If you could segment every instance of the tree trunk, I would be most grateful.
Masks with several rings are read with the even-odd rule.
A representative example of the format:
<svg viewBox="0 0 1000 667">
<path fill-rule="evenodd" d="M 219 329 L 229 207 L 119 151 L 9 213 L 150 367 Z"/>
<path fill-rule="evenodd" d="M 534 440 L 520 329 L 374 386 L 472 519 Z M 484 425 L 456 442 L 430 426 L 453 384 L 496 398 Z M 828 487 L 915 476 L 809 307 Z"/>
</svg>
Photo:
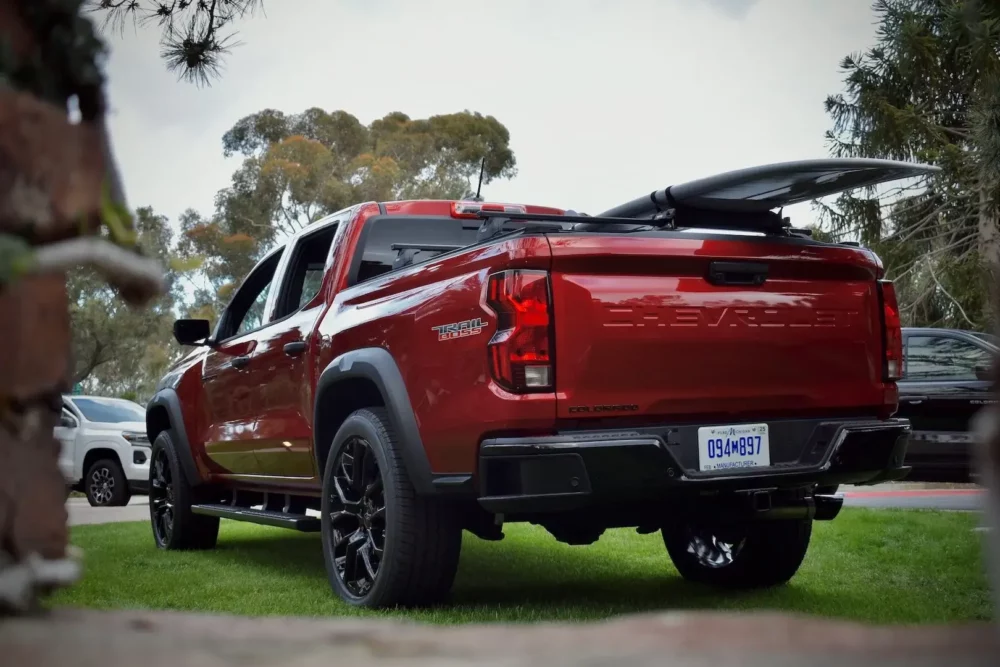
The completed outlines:
<svg viewBox="0 0 1000 667">
<path fill-rule="evenodd" d="M 983 515 L 984 539 L 984 564 L 991 582 L 996 614 L 1000 615 L 1000 408 L 996 404 L 981 410 L 971 426 L 976 439 L 973 465 L 985 490 Z M 994 333 L 1000 334 L 1000 243 L 1000 229 L 998 229 L 997 184 L 992 175 L 1000 177 L 997 160 L 987 161 L 981 174 L 978 229 L 980 258 L 987 283 L 987 309 L 983 312 L 989 315 L 988 320 Z M 995 358 L 993 371 L 995 395 L 1000 395 L 1000 358 Z"/>
<path fill-rule="evenodd" d="M 980 262 L 983 268 L 986 285 L 986 301 L 983 311 L 984 315 L 990 315 L 988 321 L 993 322 L 994 308 L 1000 301 L 1000 270 L 1000 217 L 995 196 L 986 183 L 980 186 L 979 198 L 978 227 L 978 241 L 980 257 Z"/>
</svg>

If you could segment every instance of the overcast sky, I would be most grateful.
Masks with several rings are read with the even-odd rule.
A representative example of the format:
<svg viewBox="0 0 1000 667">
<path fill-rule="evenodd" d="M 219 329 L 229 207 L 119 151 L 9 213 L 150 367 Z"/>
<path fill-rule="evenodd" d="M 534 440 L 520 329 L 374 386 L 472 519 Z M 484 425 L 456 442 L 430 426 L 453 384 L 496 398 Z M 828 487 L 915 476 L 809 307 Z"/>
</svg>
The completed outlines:
<svg viewBox="0 0 1000 667">
<path fill-rule="evenodd" d="M 123 39 L 109 34 L 111 126 L 131 205 L 148 205 L 173 219 L 187 207 L 211 214 L 215 192 L 227 185 L 238 161 L 222 157 L 221 136 L 237 119 L 268 107 L 294 114 L 312 106 L 346 110 L 366 123 L 398 109 L 415 118 L 467 109 L 496 116 L 509 130 L 520 173 L 512 181 L 496 181 L 483 191 L 489 199 L 560 206 L 594 213 L 666 185 L 754 164 L 826 156 L 824 133 L 831 124 L 822 106 L 825 96 L 843 89 L 839 63 L 845 55 L 870 47 L 875 33 L 868 0 L 265 0 L 265 13 L 238 25 L 241 46 L 227 58 L 224 77 L 206 89 L 177 81 L 159 59 L 156 30 L 127 31 Z M 794 224 L 804 225 L 813 218 L 806 204 L 792 211 Z"/>
</svg>

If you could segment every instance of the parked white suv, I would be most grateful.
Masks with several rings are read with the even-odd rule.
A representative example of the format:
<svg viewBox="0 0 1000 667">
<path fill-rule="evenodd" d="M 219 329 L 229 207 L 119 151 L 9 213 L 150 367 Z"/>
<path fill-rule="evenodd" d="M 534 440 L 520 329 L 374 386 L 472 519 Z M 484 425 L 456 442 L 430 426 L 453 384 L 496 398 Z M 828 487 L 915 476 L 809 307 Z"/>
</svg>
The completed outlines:
<svg viewBox="0 0 1000 667">
<path fill-rule="evenodd" d="M 71 489 L 84 492 L 92 506 L 114 506 L 127 504 L 132 493 L 148 493 L 150 445 L 146 432 L 145 408 L 128 400 L 91 396 L 64 396 L 60 423 L 55 430 L 55 436 L 61 443 L 59 466 Z"/>
</svg>

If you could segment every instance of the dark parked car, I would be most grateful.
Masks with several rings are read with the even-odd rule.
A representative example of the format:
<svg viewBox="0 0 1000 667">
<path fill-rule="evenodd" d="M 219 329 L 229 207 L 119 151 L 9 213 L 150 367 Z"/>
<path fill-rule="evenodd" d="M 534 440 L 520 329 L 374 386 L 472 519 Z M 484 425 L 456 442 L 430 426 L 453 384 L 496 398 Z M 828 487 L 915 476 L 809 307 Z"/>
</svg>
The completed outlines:
<svg viewBox="0 0 1000 667">
<path fill-rule="evenodd" d="M 912 429 L 906 460 L 913 468 L 907 481 L 968 481 L 970 477 L 971 437 L 969 432 L 970 420 L 984 406 L 995 402 L 989 390 L 992 384 L 989 374 L 993 358 L 998 352 L 997 339 L 989 334 L 966 331 L 926 328 L 904 328 L 904 376 L 898 383 L 900 396 L 898 416 L 910 420 Z"/>
</svg>

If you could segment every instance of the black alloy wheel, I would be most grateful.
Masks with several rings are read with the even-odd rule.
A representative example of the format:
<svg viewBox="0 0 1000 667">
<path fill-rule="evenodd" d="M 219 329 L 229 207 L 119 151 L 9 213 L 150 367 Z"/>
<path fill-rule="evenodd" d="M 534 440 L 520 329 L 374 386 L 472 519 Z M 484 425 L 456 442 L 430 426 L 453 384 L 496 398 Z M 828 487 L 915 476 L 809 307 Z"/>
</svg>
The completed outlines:
<svg viewBox="0 0 1000 667">
<path fill-rule="evenodd" d="M 724 539 L 709 530 L 687 528 L 687 542 L 685 550 L 691 557 L 696 562 L 702 567 L 710 569 L 717 569 L 731 566 L 739 555 L 746 541 L 745 537 L 741 536 L 737 538 L 730 536 Z"/>
<path fill-rule="evenodd" d="M 347 591 L 359 598 L 365 596 L 375 584 L 385 549 L 386 523 L 386 504 L 383 478 L 372 446 L 364 437 L 354 435 L 340 448 L 334 467 L 333 488 L 329 496 L 330 540 L 337 574 Z"/>
<path fill-rule="evenodd" d="M 154 456 L 151 467 L 149 498 L 154 536 L 158 545 L 163 546 L 169 544 L 173 529 L 174 513 L 174 488 L 171 469 L 165 448 L 160 448 Z"/>
<path fill-rule="evenodd" d="M 732 589 L 766 587 L 783 584 L 793 577 L 799 568 L 807 551 L 811 537 L 812 519 L 786 519 L 721 526 L 712 521 L 695 520 L 663 527 L 662 533 L 667 550 L 678 572 L 687 580 Z"/>
<path fill-rule="evenodd" d="M 149 506 L 151 526 L 157 548 L 169 550 L 197 550 L 210 549 L 216 546 L 220 521 L 218 517 L 196 514 L 192 510 L 193 505 L 199 502 L 218 502 L 222 490 L 207 484 L 194 488 L 183 472 L 174 445 L 168 432 L 164 431 L 159 434 L 154 441 L 150 458 L 149 475 Z"/>
<path fill-rule="evenodd" d="M 339 427 L 323 466 L 321 513 L 323 559 L 329 583 L 334 593 L 350 605 L 372 608 L 422 607 L 444 602 L 456 574 L 461 547 L 462 527 L 454 505 L 445 499 L 417 494 L 404 463 L 400 444 L 385 407 L 360 408 L 349 415 Z"/>
</svg>

